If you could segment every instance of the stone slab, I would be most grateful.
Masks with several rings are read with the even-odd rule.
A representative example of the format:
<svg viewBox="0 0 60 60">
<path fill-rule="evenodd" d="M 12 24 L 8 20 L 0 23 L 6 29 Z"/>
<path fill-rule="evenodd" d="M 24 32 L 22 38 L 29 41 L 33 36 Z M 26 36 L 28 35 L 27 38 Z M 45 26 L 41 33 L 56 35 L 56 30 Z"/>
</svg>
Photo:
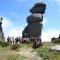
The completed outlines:
<svg viewBox="0 0 60 60">
<path fill-rule="evenodd" d="M 28 25 L 29 23 L 38 22 L 42 22 L 43 20 L 43 15 L 41 14 L 33 14 L 29 16 L 28 15 L 27 20 Z"/>
<path fill-rule="evenodd" d="M 28 26 L 24 29 L 23 34 L 27 33 L 26 34 L 28 38 L 32 37 L 36 37 L 41 36 L 42 26 L 43 26 L 42 23 L 32 23 L 28 25 L 26 25 Z"/>
<path fill-rule="evenodd" d="M 55 51 L 59 51 L 60 53 L 60 45 L 54 45 L 56 46 L 52 46 L 51 45 L 50 50 Z"/>
<path fill-rule="evenodd" d="M 39 13 L 44 14 L 45 13 L 46 5 L 45 3 L 37 3 L 32 7 L 34 8 L 30 9 L 30 12 L 33 13 Z"/>
</svg>

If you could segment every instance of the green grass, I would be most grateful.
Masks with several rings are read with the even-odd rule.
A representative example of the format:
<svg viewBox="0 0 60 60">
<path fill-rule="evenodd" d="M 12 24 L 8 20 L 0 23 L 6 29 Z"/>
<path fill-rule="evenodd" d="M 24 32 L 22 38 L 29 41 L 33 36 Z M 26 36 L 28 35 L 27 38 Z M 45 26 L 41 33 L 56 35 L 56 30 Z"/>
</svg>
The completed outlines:
<svg viewBox="0 0 60 60">
<path fill-rule="evenodd" d="M 49 47 L 55 44 L 49 43 L 43 43 L 43 46 L 34 50 L 39 53 L 37 54 L 43 58 L 43 59 L 47 58 L 49 60 L 60 60 L 60 52 L 52 51 L 49 50 Z"/>
<path fill-rule="evenodd" d="M 15 50 L 11 50 L 11 45 L 10 45 L 6 47 L 2 47 L 0 44 L 0 60 L 27 60 L 27 58 L 18 54 L 17 54 Z"/>
<path fill-rule="evenodd" d="M 28 58 L 24 56 L 22 56 L 19 54 L 16 53 L 20 51 L 18 50 L 21 48 L 27 48 L 32 46 L 32 44 L 22 44 L 16 45 L 20 48 L 18 48 L 14 50 L 10 49 L 13 47 L 14 47 L 14 46 L 10 44 L 11 45 L 5 46 L 3 48 L 2 44 L 1 42 L 0 47 L 0 60 L 28 60 Z"/>
<path fill-rule="evenodd" d="M 2 47 L 0 44 L 0 60 L 28 60 L 28 58 L 20 55 L 15 52 L 20 52 L 18 50 L 21 48 L 25 48 L 32 47 L 32 43 L 30 44 L 21 44 L 19 49 L 15 50 L 11 50 L 11 45 L 9 45 L 5 47 Z M 60 60 L 60 52 L 52 51 L 49 50 L 49 47 L 54 45 L 56 44 L 50 43 L 43 43 L 43 45 L 39 48 L 35 49 L 34 48 L 32 52 L 36 51 L 38 54 L 38 56 L 42 57 L 43 59 L 48 58 L 50 60 Z"/>
<path fill-rule="evenodd" d="M 13 55 L 9 55 L 7 58 L 7 60 L 26 60 L 28 58 L 18 55 L 20 54 L 16 55 L 17 54 Z"/>
</svg>

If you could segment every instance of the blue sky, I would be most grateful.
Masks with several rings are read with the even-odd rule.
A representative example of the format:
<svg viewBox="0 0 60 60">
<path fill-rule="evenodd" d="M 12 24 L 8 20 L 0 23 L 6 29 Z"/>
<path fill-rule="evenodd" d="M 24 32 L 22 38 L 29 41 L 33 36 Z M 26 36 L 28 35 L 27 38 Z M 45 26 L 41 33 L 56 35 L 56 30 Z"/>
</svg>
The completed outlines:
<svg viewBox="0 0 60 60">
<path fill-rule="evenodd" d="M 15 36 L 13 37 L 20 36 L 21 36 L 21 34 L 24 28 L 27 24 L 26 20 L 27 16 L 29 16 L 31 14 L 29 10 L 31 10 L 29 9 L 33 7 L 32 6 L 36 3 L 40 1 L 38 0 L 0 0 L 0 16 L 3 16 L 4 17 L 3 22 L 3 29 L 5 37 L 10 36 Z M 45 2 L 47 6 L 46 11 L 44 15 L 43 25 L 42 38 L 43 41 L 50 41 L 51 37 L 55 37 L 53 36 L 57 37 L 58 37 L 58 36 L 60 33 L 60 26 L 59 28 L 60 24 L 60 0 L 44 0 L 44 2 Z"/>
</svg>

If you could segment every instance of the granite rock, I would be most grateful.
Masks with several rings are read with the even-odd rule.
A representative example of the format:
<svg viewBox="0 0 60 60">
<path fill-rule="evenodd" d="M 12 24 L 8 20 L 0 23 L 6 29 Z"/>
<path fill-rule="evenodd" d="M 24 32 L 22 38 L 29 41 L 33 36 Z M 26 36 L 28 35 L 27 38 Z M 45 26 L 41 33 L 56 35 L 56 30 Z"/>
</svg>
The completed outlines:
<svg viewBox="0 0 60 60">
<path fill-rule="evenodd" d="M 43 15 L 41 14 L 33 14 L 27 17 L 27 23 L 29 24 L 35 22 L 42 22 L 43 20 Z"/>
<path fill-rule="evenodd" d="M 46 5 L 45 3 L 36 3 L 32 8 L 31 10 L 30 8 L 30 12 L 33 13 L 39 13 L 44 14 L 45 13 Z"/>
<path fill-rule="evenodd" d="M 31 15 L 27 17 L 27 22 L 28 24 L 25 28 L 22 33 L 22 38 L 25 34 L 26 36 L 26 37 L 30 38 L 31 37 L 41 37 L 41 33 L 43 25 L 42 23 L 43 19 L 43 14 L 45 13 L 46 5 L 45 3 L 36 3 L 32 8 L 31 10 L 30 8 L 30 12 L 33 13 Z"/>
<path fill-rule="evenodd" d="M 32 37 L 36 37 L 41 36 L 41 33 L 43 24 L 38 22 L 34 22 L 36 23 L 32 23 L 26 26 L 23 32 L 23 35 L 25 32 L 28 38 Z"/>
<path fill-rule="evenodd" d="M 50 49 L 52 51 L 57 51 L 58 52 L 59 51 L 60 53 L 60 45 L 54 45 L 56 46 L 51 46 Z"/>
</svg>

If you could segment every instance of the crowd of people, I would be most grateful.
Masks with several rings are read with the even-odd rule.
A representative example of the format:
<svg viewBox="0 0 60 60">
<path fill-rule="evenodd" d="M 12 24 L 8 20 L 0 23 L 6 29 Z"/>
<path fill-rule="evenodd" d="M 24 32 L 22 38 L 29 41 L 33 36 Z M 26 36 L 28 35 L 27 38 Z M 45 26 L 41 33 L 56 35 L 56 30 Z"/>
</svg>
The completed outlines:
<svg viewBox="0 0 60 60">
<path fill-rule="evenodd" d="M 34 37 L 30 38 L 24 37 L 19 37 L 13 38 L 15 37 L 9 37 L 8 35 L 7 40 L 7 42 L 10 43 L 15 44 L 26 43 L 30 41 L 30 39 L 33 43 L 33 47 L 32 45 L 33 48 L 37 48 L 41 46 L 42 45 L 41 40 L 41 38 L 39 37 Z"/>
<path fill-rule="evenodd" d="M 13 38 L 15 37 L 9 37 L 8 35 L 7 40 L 7 42 L 10 43 L 14 44 L 25 43 L 30 40 L 28 39 L 30 38 L 25 38 L 19 37 Z"/>
</svg>

